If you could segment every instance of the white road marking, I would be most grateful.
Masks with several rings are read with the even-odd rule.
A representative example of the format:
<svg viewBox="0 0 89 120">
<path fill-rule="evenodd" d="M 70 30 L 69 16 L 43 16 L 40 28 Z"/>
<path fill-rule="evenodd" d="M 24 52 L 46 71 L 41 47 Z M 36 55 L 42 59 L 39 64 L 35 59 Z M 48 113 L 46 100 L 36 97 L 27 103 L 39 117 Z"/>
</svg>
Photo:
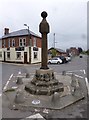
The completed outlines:
<svg viewBox="0 0 89 120">
<path fill-rule="evenodd" d="M 3 94 L 0 94 L 0 98 L 2 95 Z"/>
<path fill-rule="evenodd" d="M 69 72 L 80 71 L 84 71 L 82 70 L 75 70 L 71 71 L 66 71 Z"/>
<path fill-rule="evenodd" d="M 13 86 L 12 89 L 17 89 L 18 87 L 17 86 Z"/>
<path fill-rule="evenodd" d="M 89 83 L 87 78 L 85 78 L 86 86 L 87 86 L 88 94 L 89 96 Z"/>
<path fill-rule="evenodd" d="M 10 81 L 13 76 L 13 75 L 12 73 L 9 79 L 3 89 L 5 90 L 7 87 Z"/>
<path fill-rule="evenodd" d="M 19 76 L 21 73 L 21 71 L 19 71 L 18 74 Z"/>
<path fill-rule="evenodd" d="M 43 118 L 38 112 L 37 114 L 29 116 L 30 117 L 25 117 L 28 118 L 34 118 L 32 119 L 39 118 L 37 119 L 41 118 L 43 119 Z M 44 120 L 45 120 L 45 119 L 44 118 Z"/>
<path fill-rule="evenodd" d="M 86 72 L 87 71 L 83 70 L 84 74 L 86 74 Z"/>
<path fill-rule="evenodd" d="M 86 73 L 86 71 L 84 70 L 75 70 L 71 71 L 67 71 L 67 72 L 71 72 L 80 71 L 84 73 L 85 75 Z"/>
<path fill-rule="evenodd" d="M 85 78 L 76 74 L 75 75 L 75 76 L 81 78 Z"/>
<path fill-rule="evenodd" d="M 81 78 L 85 78 L 76 74 L 73 74 L 77 77 Z M 74 73 L 65 73 L 68 74 L 72 74 Z"/>
</svg>

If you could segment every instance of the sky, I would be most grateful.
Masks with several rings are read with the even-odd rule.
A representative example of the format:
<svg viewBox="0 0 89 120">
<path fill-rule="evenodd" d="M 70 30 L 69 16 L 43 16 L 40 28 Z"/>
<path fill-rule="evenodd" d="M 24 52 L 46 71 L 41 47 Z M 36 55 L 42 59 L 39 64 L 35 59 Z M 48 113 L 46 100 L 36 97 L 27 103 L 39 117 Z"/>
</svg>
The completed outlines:
<svg viewBox="0 0 89 120">
<path fill-rule="evenodd" d="M 55 38 L 55 47 L 58 48 L 65 50 L 68 48 L 73 47 L 77 47 L 75 48 L 82 47 L 85 51 L 87 48 L 87 0 L 0 0 L 0 36 L 1 38 L 3 34 L 4 36 L 4 28 L 9 28 L 10 32 L 16 31 L 22 29 L 26 29 L 27 27 L 23 25 L 26 24 L 29 26 L 29 29 L 40 36 L 41 36 L 40 32 L 39 31 L 39 25 L 42 19 L 41 16 L 41 12 L 45 11 L 48 13 L 47 20 L 50 26 L 50 32 L 48 35 L 48 48 L 53 47 L 54 47 L 54 40 Z M 55 37 L 54 38 L 54 33 L 55 33 Z"/>
</svg>

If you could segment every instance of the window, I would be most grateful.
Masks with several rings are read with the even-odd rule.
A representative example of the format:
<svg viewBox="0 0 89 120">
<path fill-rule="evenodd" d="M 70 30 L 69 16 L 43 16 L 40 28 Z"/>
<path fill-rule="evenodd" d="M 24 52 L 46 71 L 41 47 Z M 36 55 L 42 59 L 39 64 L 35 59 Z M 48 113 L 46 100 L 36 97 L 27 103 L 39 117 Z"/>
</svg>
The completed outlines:
<svg viewBox="0 0 89 120">
<path fill-rule="evenodd" d="M 20 38 L 19 41 L 19 46 L 22 47 L 22 46 L 26 46 L 26 39 L 24 38 Z"/>
<path fill-rule="evenodd" d="M 22 46 L 22 39 L 19 39 L 19 46 Z"/>
<path fill-rule="evenodd" d="M 10 47 L 10 38 L 8 41 L 8 47 Z"/>
<path fill-rule="evenodd" d="M 7 59 L 10 59 L 10 52 L 7 52 Z"/>
<path fill-rule="evenodd" d="M 23 46 L 26 46 L 26 39 L 23 39 Z"/>
<path fill-rule="evenodd" d="M 15 47 L 15 39 L 12 39 L 12 47 Z"/>
<path fill-rule="evenodd" d="M 53 58 L 53 60 L 58 60 L 58 58 Z"/>
<path fill-rule="evenodd" d="M 3 46 L 5 49 L 6 42 L 5 44 L 5 39 L 3 42 Z"/>
<path fill-rule="evenodd" d="M 9 49 L 11 48 L 7 48 L 7 51 L 11 50 Z"/>
<path fill-rule="evenodd" d="M 34 36 L 34 41 L 33 46 L 36 47 L 36 38 Z"/>
<path fill-rule="evenodd" d="M 20 60 L 21 60 L 21 52 L 17 52 L 17 59 Z"/>
<path fill-rule="evenodd" d="M 19 48 L 15 48 L 15 51 L 24 51 L 24 47 L 17 47 Z"/>
<path fill-rule="evenodd" d="M 38 51 L 38 48 L 37 47 L 33 47 L 33 51 Z"/>
<path fill-rule="evenodd" d="M 32 41 L 33 40 L 29 39 L 29 46 L 32 46 Z"/>
<path fill-rule="evenodd" d="M 34 52 L 34 59 L 37 59 L 37 52 Z"/>
<path fill-rule="evenodd" d="M 2 58 L 2 52 L 0 52 L 0 58 Z"/>
</svg>

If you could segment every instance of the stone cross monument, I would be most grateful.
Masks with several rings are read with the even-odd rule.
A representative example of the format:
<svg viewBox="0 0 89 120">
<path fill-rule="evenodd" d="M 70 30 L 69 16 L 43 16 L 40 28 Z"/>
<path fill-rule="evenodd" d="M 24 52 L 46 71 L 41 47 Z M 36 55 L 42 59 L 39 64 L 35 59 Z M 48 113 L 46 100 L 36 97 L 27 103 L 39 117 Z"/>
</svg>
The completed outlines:
<svg viewBox="0 0 89 120">
<path fill-rule="evenodd" d="M 47 35 L 49 32 L 49 25 L 46 20 L 47 14 L 44 10 L 41 14 L 41 15 L 43 19 L 40 24 L 39 27 L 39 31 L 42 35 L 42 59 L 41 68 L 39 69 L 49 69 L 47 65 L 48 58 L 48 54 L 47 50 L 48 52 L 47 39 Z"/>
<path fill-rule="evenodd" d="M 36 72 L 31 82 L 28 83 L 30 84 L 25 85 L 25 90 L 29 92 L 30 94 L 39 95 L 51 95 L 55 93 L 56 92 L 60 92 L 64 91 L 63 83 L 59 82 L 55 77 L 54 75 L 54 71 L 52 69 L 48 68 L 47 63 L 47 58 L 48 56 L 47 49 L 48 51 L 47 46 L 47 35 L 49 32 L 49 25 L 46 20 L 47 14 L 44 10 L 41 14 L 41 15 L 43 19 L 39 26 L 39 30 L 42 35 L 42 59 L 41 68 L 37 70 L 36 71 Z"/>
<path fill-rule="evenodd" d="M 41 110 L 45 109 L 52 110 L 59 110 L 64 108 L 78 101 L 83 99 L 84 97 L 87 98 L 87 87 L 85 82 L 82 81 L 85 81 L 81 79 L 76 76 L 74 75 L 76 74 L 68 74 L 64 71 L 63 70 L 62 74 L 56 73 L 58 75 L 55 76 L 53 69 L 47 67 L 47 35 L 49 32 L 49 25 L 46 20 L 47 14 L 45 11 L 41 13 L 41 15 L 43 18 L 43 19 L 39 26 L 39 31 L 41 32 L 42 36 L 42 61 L 41 68 L 37 69 L 35 72 L 34 76 L 32 75 L 27 78 L 26 79 L 26 74 L 18 74 L 18 75 L 17 77 L 16 75 L 14 80 L 13 78 L 11 83 L 15 81 L 16 78 L 16 83 L 16 84 L 14 83 L 15 86 L 13 86 L 13 84 L 8 85 L 6 89 L 4 89 L 3 93 L 3 97 L 6 97 L 2 100 L 4 100 L 3 105 L 8 99 L 8 105 L 4 106 L 7 108 L 7 107 L 11 109 L 12 110 L 25 110 L 29 111 L 32 109 L 36 109 L 34 108 Z M 84 87 L 83 85 L 84 82 Z M 17 85 L 17 89 L 16 87 Z M 12 95 L 13 93 L 13 97 Z M 56 77 L 57 76 L 57 79 Z"/>
</svg>

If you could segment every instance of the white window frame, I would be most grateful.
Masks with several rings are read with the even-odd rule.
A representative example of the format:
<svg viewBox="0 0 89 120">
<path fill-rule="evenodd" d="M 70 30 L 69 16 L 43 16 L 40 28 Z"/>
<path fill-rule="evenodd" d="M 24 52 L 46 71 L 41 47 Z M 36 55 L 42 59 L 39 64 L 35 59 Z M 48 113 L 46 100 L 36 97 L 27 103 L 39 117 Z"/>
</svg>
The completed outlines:
<svg viewBox="0 0 89 120">
<path fill-rule="evenodd" d="M 19 38 L 19 46 L 22 47 L 22 44 L 21 46 L 22 42 L 22 38 Z"/>
<path fill-rule="evenodd" d="M 8 39 L 8 47 L 10 47 L 10 39 Z"/>
<path fill-rule="evenodd" d="M 12 47 L 15 47 L 15 39 L 12 39 Z"/>
<path fill-rule="evenodd" d="M 24 43 L 22 43 L 24 47 L 25 45 L 26 47 L 26 37 L 25 39 L 24 37 L 22 42 Z M 24 40 L 25 40 L 25 41 L 24 42 Z"/>
<path fill-rule="evenodd" d="M 10 59 L 10 57 L 8 57 L 8 53 L 11 54 L 9 53 L 11 52 L 7 52 L 7 59 Z"/>
<path fill-rule="evenodd" d="M 35 51 L 34 53 L 33 51 L 34 59 L 38 59 L 38 52 Z M 35 52 L 37 54 L 35 58 Z"/>
<path fill-rule="evenodd" d="M 29 46 L 32 46 L 32 39 L 29 39 Z"/>
<path fill-rule="evenodd" d="M 26 46 L 26 38 L 19 38 L 19 46 L 22 47 Z M 24 41 L 25 39 L 25 43 Z"/>
<path fill-rule="evenodd" d="M 35 36 L 34 39 L 33 46 L 36 47 L 37 45 L 37 41 Z"/>
<path fill-rule="evenodd" d="M 2 58 L 2 51 L 0 51 L 0 58 Z"/>
<path fill-rule="evenodd" d="M 21 60 L 21 52 L 17 52 L 16 53 L 16 58 L 17 60 Z M 20 53 L 20 57 L 17 57 L 17 53 L 18 55 Z"/>
<path fill-rule="evenodd" d="M 4 39 L 3 44 L 4 49 L 6 45 L 6 41 Z"/>
</svg>

